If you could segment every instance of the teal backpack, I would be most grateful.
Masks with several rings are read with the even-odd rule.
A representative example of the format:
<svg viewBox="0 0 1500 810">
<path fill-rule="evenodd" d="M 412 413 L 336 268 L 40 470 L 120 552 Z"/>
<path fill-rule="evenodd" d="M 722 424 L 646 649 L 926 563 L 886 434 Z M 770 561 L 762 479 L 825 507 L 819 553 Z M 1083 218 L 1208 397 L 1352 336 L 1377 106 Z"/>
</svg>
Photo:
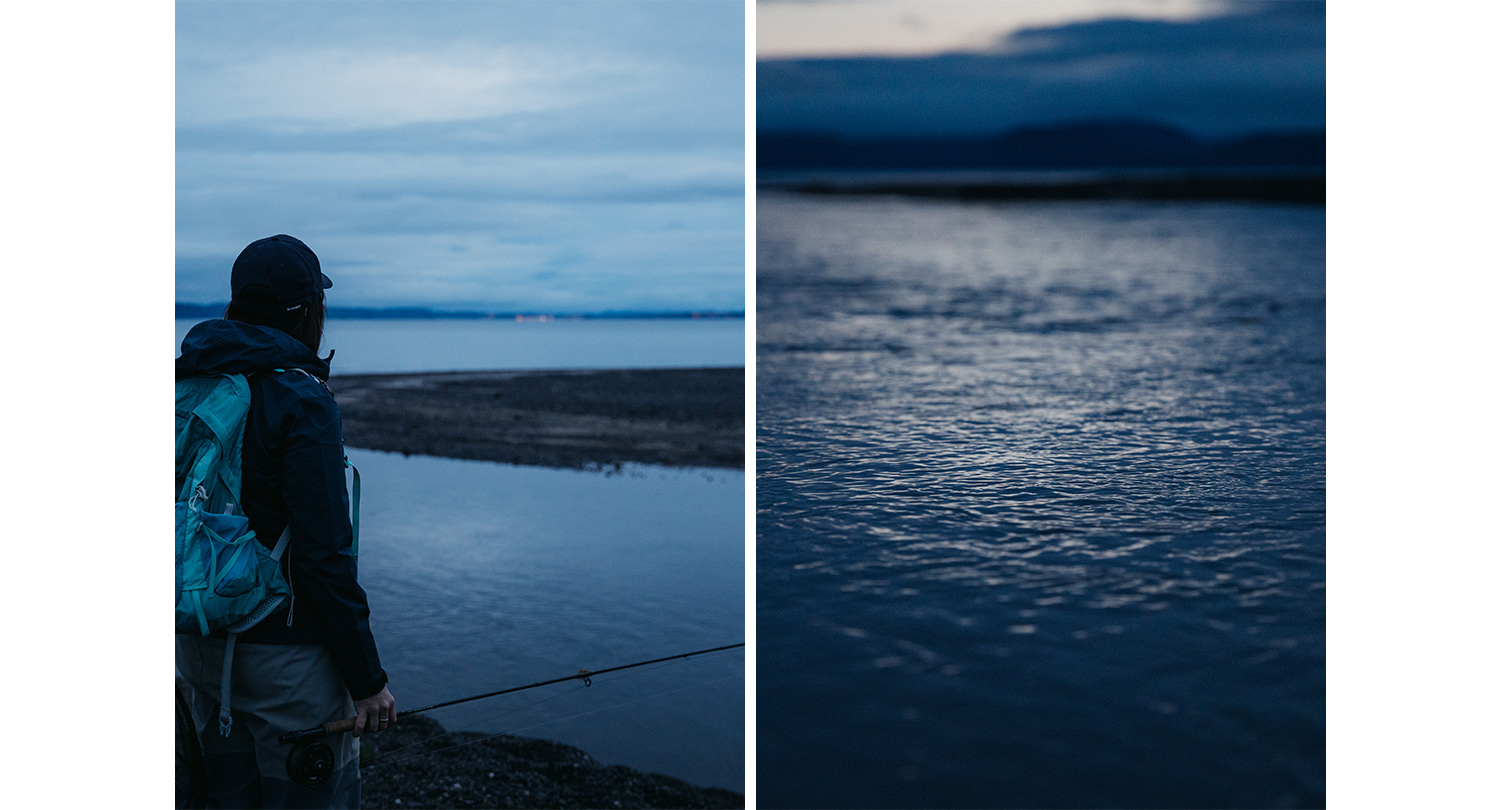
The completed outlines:
<svg viewBox="0 0 1500 810">
<path fill-rule="evenodd" d="M 205 635 L 224 628 L 236 633 L 249 628 L 278 608 L 291 592 L 278 562 L 290 535 L 284 532 L 273 551 L 258 541 L 240 505 L 242 443 L 250 402 L 248 380 L 240 374 L 183 378 L 176 383 L 176 632 Z"/>
<path fill-rule="evenodd" d="M 220 629 L 227 631 L 220 699 L 220 733 L 227 736 L 230 730 L 230 672 L 236 637 L 280 608 L 293 594 L 279 563 L 291 537 L 289 525 L 271 550 L 257 539 L 240 504 L 242 444 L 251 399 L 247 377 L 236 374 L 185 377 L 176 382 L 176 632 L 206 636 Z M 357 555 L 359 475 L 354 469 L 354 542 Z"/>
</svg>

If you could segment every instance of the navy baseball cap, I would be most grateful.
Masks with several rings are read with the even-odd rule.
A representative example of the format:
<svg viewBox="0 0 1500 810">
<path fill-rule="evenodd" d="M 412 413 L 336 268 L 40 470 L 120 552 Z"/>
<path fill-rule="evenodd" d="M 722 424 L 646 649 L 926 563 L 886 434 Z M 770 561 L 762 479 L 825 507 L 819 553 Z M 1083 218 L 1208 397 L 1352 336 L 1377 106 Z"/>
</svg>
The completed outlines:
<svg viewBox="0 0 1500 810">
<path fill-rule="evenodd" d="M 272 316 L 295 311 L 319 299 L 323 290 L 332 287 L 332 281 L 322 273 L 317 257 L 304 243 L 292 236 L 280 234 L 252 242 L 239 255 L 233 265 L 231 276 L 232 297 L 236 305 L 263 315 Z"/>
</svg>

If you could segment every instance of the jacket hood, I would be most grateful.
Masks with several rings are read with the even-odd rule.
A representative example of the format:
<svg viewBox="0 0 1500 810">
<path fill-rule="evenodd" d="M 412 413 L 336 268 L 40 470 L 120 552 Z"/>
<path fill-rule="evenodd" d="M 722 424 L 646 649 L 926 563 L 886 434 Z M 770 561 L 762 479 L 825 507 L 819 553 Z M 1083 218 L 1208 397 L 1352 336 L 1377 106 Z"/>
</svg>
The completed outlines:
<svg viewBox="0 0 1500 810">
<path fill-rule="evenodd" d="M 247 374 L 274 369 L 302 369 L 323 380 L 329 376 L 329 364 L 316 356 L 314 351 L 286 333 L 276 329 L 223 319 L 203 321 L 192 327 L 183 340 L 180 354 L 176 360 L 176 373 L 178 377 L 202 374 Z"/>
</svg>

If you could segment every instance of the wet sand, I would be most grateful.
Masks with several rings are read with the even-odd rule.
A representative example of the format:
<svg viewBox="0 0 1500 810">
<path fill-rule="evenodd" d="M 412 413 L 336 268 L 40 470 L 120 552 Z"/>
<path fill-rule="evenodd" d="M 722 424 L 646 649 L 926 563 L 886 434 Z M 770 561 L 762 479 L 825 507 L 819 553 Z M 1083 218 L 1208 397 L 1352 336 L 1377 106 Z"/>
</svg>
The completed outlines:
<svg viewBox="0 0 1500 810">
<path fill-rule="evenodd" d="M 365 449 L 517 464 L 582 469 L 605 469 L 632 462 L 684 467 L 744 468 L 744 378 L 743 368 L 701 368 L 697 369 L 495 371 L 332 376 L 328 382 L 341 408 L 345 445 Z"/>
</svg>

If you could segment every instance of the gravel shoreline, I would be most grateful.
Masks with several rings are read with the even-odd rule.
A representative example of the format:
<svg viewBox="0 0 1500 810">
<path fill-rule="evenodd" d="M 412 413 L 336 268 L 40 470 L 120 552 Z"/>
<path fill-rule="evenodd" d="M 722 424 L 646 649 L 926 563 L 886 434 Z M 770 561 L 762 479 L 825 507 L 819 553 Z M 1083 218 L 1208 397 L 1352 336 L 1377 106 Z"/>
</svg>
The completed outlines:
<svg viewBox="0 0 1500 810">
<path fill-rule="evenodd" d="M 744 368 L 542 371 L 490 371 L 332 376 L 328 382 L 340 405 L 346 446 L 376 450 L 517 464 L 582 469 L 616 468 L 630 462 L 682 467 L 743 468 L 745 455 Z"/>
<path fill-rule="evenodd" d="M 577 748 L 551 741 L 506 735 L 492 736 L 477 732 L 447 732 L 435 721 L 416 715 L 402 718 L 392 730 L 362 738 L 362 807 L 388 808 L 744 808 L 744 795 L 724 789 L 697 787 L 673 777 L 602 764 Z"/>
<path fill-rule="evenodd" d="M 744 808 L 745 801 L 742 793 L 719 788 L 697 787 L 675 777 L 602 764 L 578 748 L 547 740 L 469 731 L 448 732 L 437 722 L 418 715 L 403 716 L 391 730 L 361 737 L 361 806 L 365 808 L 542 808 Z M 178 808 L 203 806 L 193 774 L 196 752 L 191 750 L 191 725 L 183 719 L 184 704 L 179 702 L 177 737 L 176 804 Z"/>
</svg>

